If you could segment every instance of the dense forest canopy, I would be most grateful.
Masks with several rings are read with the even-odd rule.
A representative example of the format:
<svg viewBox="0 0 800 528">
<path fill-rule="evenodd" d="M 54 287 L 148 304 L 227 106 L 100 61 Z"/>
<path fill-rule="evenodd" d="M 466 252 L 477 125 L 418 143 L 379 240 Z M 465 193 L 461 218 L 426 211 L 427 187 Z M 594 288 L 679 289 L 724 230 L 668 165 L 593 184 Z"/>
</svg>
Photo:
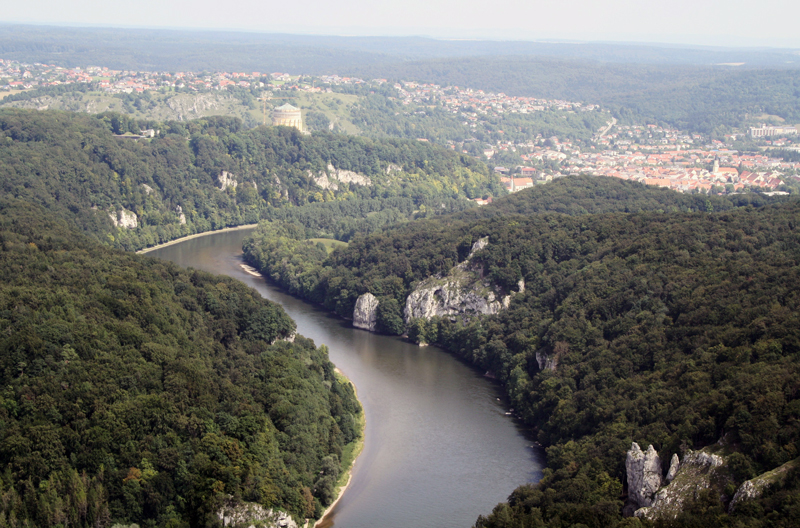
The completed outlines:
<svg viewBox="0 0 800 528">
<path fill-rule="evenodd" d="M 253 502 L 290 512 L 297 520 L 318 516 L 331 499 L 343 447 L 359 435 L 357 417 L 361 410 L 350 385 L 338 382 L 325 349 L 298 335 L 293 341 L 295 325 L 282 309 L 237 281 L 100 246 L 69 227 L 67 223 L 34 204 L 3 198 L 0 207 L 0 462 L 0 526 L 108 526 L 119 523 L 147 526 L 205 526 L 213 522 L 222 504 Z"/>
<path fill-rule="evenodd" d="M 472 257 L 471 264 L 502 291 L 515 291 L 523 278 L 526 290 L 513 296 L 508 310 L 472 321 L 446 317 L 411 321 L 410 337 L 441 345 L 466 361 L 494 374 L 503 385 L 518 415 L 536 430 L 547 451 L 548 468 L 540 485 L 522 487 L 490 516 L 478 520 L 478 527 L 535 526 L 635 526 L 622 517 L 625 453 L 633 441 L 656 446 L 664 458 L 721 442 L 731 462 L 735 485 L 795 458 L 800 448 L 798 370 L 800 348 L 798 282 L 800 204 L 796 201 L 775 204 L 732 202 L 728 198 L 688 196 L 610 179 L 576 178 L 520 193 L 489 206 L 430 222 L 418 222 L 353 240 L 329 255 L 303 240 L 298 224 L 265 223 L 245 246 L 247 258 L 290 291 L 350 317 L 356 297 L 368 291 L 379 297 L 378 328 L 391 333 L 403 332 L 402 307 L 411 288 L 427 276 L 440 275 L 465 259 L 475 241 L 488 236 L 488 245 Z M 724 497 L 702 498 L 668 526 L 790 526 L 796 509 L 800 477 L 796 476 L 731 515 L 724 510 L 735 486 Z"/>
<path fill-rule="evenodd" d="M 363 220 L 347 216 L 336 221 L 337 212 L 324 203 L 318 208 L 307 207 L 284 210 L 285 214 L 266 217 L 272 222 L 260 224 L 253 237 L 245 242 L 245 254 L 271 278 L 292 293 L 323 305 L 345 317 L 350 317 L 358 296 L 369 291 L 377 295 L 390 295 L 401 307 L 414 284 L 430 276 L 444 274 L 467 255 L 475 237 L 464 235 L 485 219 L 553 212 L 574 215 L 620 212 L 628 213 L 645 212 L 668 213 L 704 211 L 723 211 L 746 205 L 763 205 L 776 199 L 757 194 L 733 195 L 728 197 L 691 195 L 612 178 L 569 177 L 498 199 L 488 206 L 474 208 L 428 221 L 409 223 L 365 237 L 355 236 L 380 230 L 369 226 L 370 214 Z M 349 249 L 329 255 L 319 251 L 306 238 L 332 236 L 351 241 Z M 521 277 L 507 283 L 512 286 Z M 356 229 L 346 230 L 351 224 Z"/>
<path fill-rule="evenodd" d="M 193 233 L 257 222 L 268 209 L 308 204 L 363 199 L 412 202 L 415 210 L 427 209 L 431 215 L 467 207 L 466 199 L 504 192 L 486 166 L 469 157 L 426 143 L 393 139 L 377 140 L 322 133 L 306 136 L 288 127 L 261 127 L 246 131 L 238 119 L 214 117 L 188 122 L 140 122 L 119 114 L 84 115 L 50 111 L 38 112 L 6 109 L 0 112 L 0 170 L 3 174 L 2 193 L 38 203 L 74 219 L 83 230 L 116 247 L 137 249 Z M 108 214 L 119 216 L 124 211 L 137 215 L 137 226 L 129 229 L 115 228 Z M 138 134 L 144 128 L 157 128 L 161 134 L 150 140 L 137 140 L 114 137 L 126 133 Z M 331 170 L 355 172 L 359 177 L 337 183 Z M 325 186 L 318 178 L 324 171 L 337 186 Z M 225 173 L 231 181 L 224 189 L 220 177 Z"/>
</svg>

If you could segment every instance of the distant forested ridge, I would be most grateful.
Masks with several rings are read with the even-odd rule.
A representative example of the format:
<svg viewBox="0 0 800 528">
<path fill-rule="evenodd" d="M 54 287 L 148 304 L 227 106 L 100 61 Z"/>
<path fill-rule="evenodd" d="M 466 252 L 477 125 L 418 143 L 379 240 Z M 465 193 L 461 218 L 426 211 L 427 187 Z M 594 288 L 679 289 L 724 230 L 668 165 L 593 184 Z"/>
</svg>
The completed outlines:
<svg viewBox="0 0 800 528">
<path fill-rule="evenodd" d="M 4 197 L 0 201 L 0 449 L 0 526 L 110 526 L 116 523 L 174 527 L 214 525 L 221 506 L 253 502 L 289 512 L 298 521 L 319 516 L 332 499 L 343 447 L 360 435 L 356 421 L 361 411 L 351 386 L 338 382 L 324 347 L 295 334 L 295 324 L 280 307 L 237 281 L 100 246 L 40 206 Z"/>
<path fill-rule="evenodd" d="M 344 68 L 367 65 L 383 66 L 412 61 L 509 56 L 555 58 L 625 64 L 703 65 L 729 63 L 741 63 L 760 68 L 799 68 L 793 49 L 771 48 L 733 48 L 691 47 L 662 44 L 587 42 L 536 42 L 532 41 L 439 39 L 422 37 L 352 37 L 218 31 L 116 28 L 86 28 L 1 24 L 0 29 L 0 56 L 25 62 L 53 63 L 64 67 L 105 65 L 112 69 L 178 71 L 230 71 L 289 72 L 293 74 L 342 74 Z"/>
<path fill-rule="evenodd" d="M 194 233 L 255 222 L 270 215 L 269 210 L 301 205 L 362 199 L 402 201 L 404 210 L 425 211 L 430 215 L 461 209 L 470 204 L 465 199 L 505 193 L 498 180 L 481 162 L 427 143 L 394 139 L 379 140 L 320 133 L 308 137 L 289 127 L 267 127 L 245 130 L 238 118 L 213 117 L 187 122 L 139 122 L 119 114 L 82 115 L 50 111 L 38 112 L 7 109 L 0 111 L 0 170 L 3 174 L 2 191 L 6 195 L 36 202 L 75 221 L 83 230 L 107 244 L 127 249 L 137 249 Z M 114 135 L 137 134 L 146 127 L 160 131 L 155 138 L 135 140 Z M 136 227 L 116 228 L 109 215 L 130 222 L 135 214 Z"/>
<path fill-rule="evenodd" d="M 508 310 L 469 321 L 446 317 L 412 321 L 411 336 L 443 347 L 501 381 L 518 416 L 535 430 L 547 453 L 547 468 L 540 484 L 523 486 L 489 516 L 478 519 L 478 527 L 641 526 L 650 522 L 622 518 L 625 484 L 625 454 L 632 441 L 656 446 L 665 462 L 673 454 L 715 445 L 728 457 L 731 480 L 723 496 L 698 496 L 676 520 L 658 522 L 658 526 L 792 526 L 799 514 L 800 476 L 794 471 L 786 481 L 730 514 L 726 507 L 739 483 L 796 458 L 800 449 L 800 366 L 800 297 L 795 286 L 800 282 L 800 203 L 732 203 L 726 198 L 689 196 L 612 179 L 567 179 L 496 201 L 501 213 L 489 206 L 428 222 L 418 222 L 353 240 L 328 256 L 298 238 L 290 224 L 265 224 L 245 246 L 247 258 L 289 290 L 349 317 L 357 296 L 368 291 L 381 299 L 377 316 L 384 331 L 395 328 L 408 292 L 422 279 L 444 273 L 467 257 L 475 241 L 488 236 L 488 246 L 474 254 L 470 263 L 503 291 L 515 291 L 523 278 L 525 290 L 513 296 Z"/>
</svg>

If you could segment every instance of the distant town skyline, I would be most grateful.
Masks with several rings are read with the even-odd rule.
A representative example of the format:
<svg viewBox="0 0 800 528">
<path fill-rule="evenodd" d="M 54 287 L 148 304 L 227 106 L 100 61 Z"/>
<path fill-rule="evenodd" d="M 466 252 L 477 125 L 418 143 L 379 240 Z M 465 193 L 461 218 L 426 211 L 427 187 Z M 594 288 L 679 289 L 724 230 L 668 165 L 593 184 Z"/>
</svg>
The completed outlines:
<svg viewBox="0 0 800 528">
<path fill-rule="evenodd" d="M 356 0 L 325 1 L 315 0 L 273 1 L 233 0 L 223 3 L 206 0 L 140 0 L 134 3 L 109 2 L 105 0 L 27 0 L 23 2 L 5 2 L 0 22 L 47 25 L 226 30 L 255 32 L 353 36 L 423 36 L 444 39 L 529 40 L 559 40 L 657 43 L 731 47 L 771 47 L 800 48 L 800 36 L 795 27 L 800 11 L 800 3 L 795 0 L 765 0 L 757 4 L 740 0 L 673 0 L 669 2 L 618 0 L 595 2 L 588 0 L 516 0 L 494 3 L 477 0 L 408 0 L 387 4 Z"/>
</svg>

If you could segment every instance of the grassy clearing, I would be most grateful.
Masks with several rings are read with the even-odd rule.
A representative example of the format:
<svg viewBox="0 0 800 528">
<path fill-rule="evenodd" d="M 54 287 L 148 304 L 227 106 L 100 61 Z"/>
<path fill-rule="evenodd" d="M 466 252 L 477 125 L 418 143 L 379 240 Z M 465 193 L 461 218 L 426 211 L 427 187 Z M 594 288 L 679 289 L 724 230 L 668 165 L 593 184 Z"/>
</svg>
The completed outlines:
<svg viewBox="0 0 800 528">
<path fill-rule="evenodd" d="M 305 112 L 310 111 L 315 111 L 320 112 L 326 115 L 330 121 L 349 134 L 358 134 L 360 131 L 358 127 L 352 123 L 350 113 L 351 107 L 359 102 L 359 96 L 355 95 L 336 93 L 312 93 L 298 92 L 295 106 L 299 106 L 303 108 Z"/>
<path fill-rule="evenodd" d="M 335 248 L 340 247 L 346 247 L 348 244 L 344 242 L 333 239 L 325 238 L 312 238 L 308 240 L 314 243 L 321 243 L 325 246 L 328 253 L 331 253 Z"/>
<path fill-rule="evenodd" d="M 0 100 L 1 100 L 7 96 L 27 91 L 29 91 L 25 89 L 15 90 L 11 89 L 13 90 L 5 91 L 0 91 Z"/>
</svg>

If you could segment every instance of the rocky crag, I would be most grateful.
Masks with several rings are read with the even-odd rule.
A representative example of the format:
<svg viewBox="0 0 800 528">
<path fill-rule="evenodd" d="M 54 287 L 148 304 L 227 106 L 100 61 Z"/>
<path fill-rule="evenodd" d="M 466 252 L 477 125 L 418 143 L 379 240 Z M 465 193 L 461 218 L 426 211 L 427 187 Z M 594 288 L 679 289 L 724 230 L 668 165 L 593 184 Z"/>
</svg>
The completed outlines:
<svg viewBox="0 0 800 528">
<path fill-rule="evenodd" d="M 377 327 L 377 311 L 379 303 L 378 299 L 370 293 L 365 293 L 358 298 L 355 307 L 353 315 L 353 326 L 359 328 L 371 331 L 376 331 Z"/>
<path fill-rule="evenodd" d="M 733 512 L 739 504 L 745 501 L 759 498 L 766 490 L 775 485 L 783 482 L 791 470 L 800 468 L 800 458 L 798 458 L 743 483 L 738 489 L 729 505 L 729 512 Z"/>
<path fill-rule="evenodd" d="M 650 503 L 636 510 L 635 516 L 652 520 L 674 518 L 683 511 L 688 502 L 697 499 L 702 491 L 710 489 L 715 491 L 717 495 L 722 496 L 724 487 L 731 479 L 727 469 L 723 468 L 724 460 L 722 456 L 704 451 L 693 451 L 689 450 L 684 456 L 682 461 L 678 462 L 677 454 L 673 456 L 668 475 L 669 484 L 655 492 Z"/>
<path fill-rule="evenodd" d="M 109 216 L 116 227 L 128 229 L 135 229 L 138 225 L 138 218 L 135 213 L 124 208 L 119 208 L 121 209 L 108 211 Z"/>
<path fill-rule="evenodd" d="M 231 498 L 217 513 L 217 516 L 224 527 L 261 528 L 298 528 L 297 524 L 287 513 L 265 508 L 259 504 L 255 503 L 238 503 Z"/>
<path fill-rule="evenodd" d="M 415 319 L 430 319 L 434 317 L 444 317 L 468 319 L 476 316 L 495 314 L 508 307 L 514 294 L 525 290 L 524 280 L 519 280 L 517 292 L 505 293 L 486 279 L 481 265 L 473 262 L 473 256 L 488 245 L 488 236 L 474 243 L 469 255 L 465 261 L 453 267 L 445 276 L 439 275 L 430 277 L 417 285 L 406 299 L 403 316 L 406 327 Z M 377 313 L 379 302 L 375 296 L 369 292 L 360 296 L 357 300 L 353 314 L 353 326 L 375 332 L 377 325 Z"/>
<path fill-rule="evenodd" d="M 433 276 L 417 285 L 407 298 L 404 311 L 404 320 L 407 326 L 413 319 L 420 318 L 429 319 L 433 317 L 460 317 L 467 319 L 479 315 L 495 314 L 508 307 L 515 291 L 505 295 L 494 285 L 483 277 L 483 270 L 480 265 L 473 263 L 473 256 L 488 245 L 488 238 L 483 238 L 474 243 L 470 253 L 466 260 L 452 268 L 446 276 Z M 518 287 L 520 292 L 524 290 L 524 281 L 520 281 Z"/>
<path fill-rule="evenodd" d="M 322 171 L 315 175 L 312 171 L 308 171 L 309 177 L 313 179 L 316 185 L 324 189 L 339 190 L 339 183 L 354 184 L 364 186 L 371 186 L 372 184 L 370 177 L 352 171 L 336 169 L 329 163 L 326 171 Z"/>
<path fill-rule="evenodd" d="M 713 452 L 716 448 L 708 448 L 698 451 L 688 450 L 681 461 L 677 455 L 673 453 L 666 478 L 662 480 L 662 467 L 660 458 L 651 444 L 644 453 L 637 443 L 633 443 L 626 456 L 626 468 L 628 484 L 628 497 L 627 514 L 653 521 L 676 518 L 690 502 L 699 498 L 704 491 L 709 490 L 723 502 L 730 500 L 727 511 L 732 512 L 742 502 L 760 497 L 765 490 L 782 482 L 792 470 L 800 468 L 800 458 L 794 460 L 741 484 L 733 497 L 727 496 L 725 490 L 734 480 L 723 456 Z"/>
<path fill-rule="evenodd" d="M 628 493 L 629 501 L 638 508 L 651 506 L 655 493 L 660 487 L 662 482 L 660 458 L 652 445 L 648 447 L 647 451 L 643 452 L 638 444 L 634 442 L 626 457 L 626 469 L 628 480 Z"/>
</svg>

